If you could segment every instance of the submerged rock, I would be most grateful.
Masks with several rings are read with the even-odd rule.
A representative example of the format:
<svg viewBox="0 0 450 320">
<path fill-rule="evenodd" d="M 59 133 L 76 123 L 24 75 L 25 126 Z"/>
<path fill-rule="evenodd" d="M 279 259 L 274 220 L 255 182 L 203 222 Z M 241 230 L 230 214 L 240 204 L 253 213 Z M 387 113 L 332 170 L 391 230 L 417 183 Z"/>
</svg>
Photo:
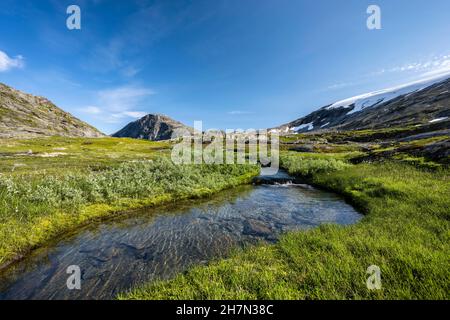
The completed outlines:
<svg viewBox="0 0 450 320">
<path fill-rule="evenodd" d="M 272 234 L 272 230 L 263 223 L 257 220 L 251 219 L 250 219 L 245 222 L 244 227 L 243 233 L 248 235 L 261 236 L 266 236 Z"/>
</svg>

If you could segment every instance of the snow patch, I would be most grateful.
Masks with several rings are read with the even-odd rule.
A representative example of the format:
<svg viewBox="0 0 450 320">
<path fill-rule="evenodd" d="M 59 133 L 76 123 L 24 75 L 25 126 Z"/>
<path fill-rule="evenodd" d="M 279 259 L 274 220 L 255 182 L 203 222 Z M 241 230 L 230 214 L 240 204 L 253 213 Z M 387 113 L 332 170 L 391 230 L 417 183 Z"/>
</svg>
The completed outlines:
<svg viewBox="0 0 450 320">
<path fill-rule="evenodd" d="M 320 128 L 322 128 L 327 126 L 331 123 L 329 122 L 325 123 L 325 124 L 320 126 Z"/>
<path fill-rule="evenodd" d="M 67 153 L 59 152 L 47 153 L 45 152 L 41 154 L 38 154 L 39 157 L 48 158 L 56 157 L 60 156 L 67 155 Z"/>
<path fill-rule="evenodd" d="M 430 77 L 398 86 L 364 94 L 345 99 L 334 103 L 326 108 L 328 110 L 339 108 L 349 108 L 354 105 L 353 109 L 347 113 L 347 115 L 359 112 L 367 108 L 375 106 L 394 99 L 402 95 L 411 94 L 411 93 L 420 91 L 430 86 L 435 83 L 442 81 L 449 78 L 450 74 L 441 75 L 441 74 L 438 76 Z"/>
<path fill-rule="evenodd" d="M 440 117 L 442 118 L 437 118 L 429 121 L 429 123 L 439 122 L 445 120 L 449 118 L 447 117 Z"/>
<path fill-rule="evenodd" d="M 308 131 L 315 129 L 314 128 L 312 121 L 311 123 L 303 124 L 299 126 L 292 128 L 293 131 L 297 131 L 296 132 L 301 130 L 307 128 Z"/>
</svg>

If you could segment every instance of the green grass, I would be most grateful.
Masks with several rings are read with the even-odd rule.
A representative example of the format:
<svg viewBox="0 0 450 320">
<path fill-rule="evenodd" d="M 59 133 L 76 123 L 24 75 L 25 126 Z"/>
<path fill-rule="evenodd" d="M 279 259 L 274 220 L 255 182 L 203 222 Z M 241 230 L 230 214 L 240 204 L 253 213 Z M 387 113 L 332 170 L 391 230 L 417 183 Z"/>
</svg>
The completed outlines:
<svg viewBox="0 0 450 320">
<path fill-rule="evenodd" d="M 69 171 L 85 171 L 100 170 L 118 165 L 123 162 L 135 160 L 146 160 L 170 153 L 170 144 L 166 142 L 155 142 L 144 140 L 121 138 L 81 138 L 49 137 L 47 138 L 25 139 L 0 139 L 0 172 L 15 174 L 27 173 L 63 174 Z"/>
<path fill-rule="evenodd" d="M 387 139 L 391 139 L 402 136 L 406 136 L 415 134 L 430 130 L 425 127 L 421 126 L 408 126 L 406 127 L 400 127 L 377 129 L 352 130 L 344 131 L 338 131 L 336 132 L 332 131 L 319 134 L 320 137 L 325 139 L 330 142 L 341 142 L 345 141 L 366 142 L 372 142 L 377 140 L 382 141 Z"/>
<path fill-rule="evenodd" d="M 327 172 L 331 172 L 344 169 L 350 165 L 345 162 L 334 157 L 321 154 L 304 154 L 300 156 L 295 153 L 286 153 L 281 159 L 281 166 L 285 167 L 291 175 L 294 175 L 306 177 L 311 177 L 319 173 Z"/>
<path fill-rule="evenodd" d="M 341 131 L 333 131 L 318 133 L 302 133 L 294 134 L 294 133 L 282 136 L 280 138 L 280 143 L 292 143 L 298 141 L 315 141 L 319 143 L 334 143 L 338 142 L 340 143 L 350 141 L 356 141 L 361 142 L 368 141 L 383 140 L 396 137 L 403 134 L 412 135 L 421 129 L 420 127 L 411 126 L 407 127 L 402 127 L 378 129 L 351 130 Z"/>
<path fill-rule="evenodd" d="M 0 152 L 9 151 L 8 155 L 17 162 L 17 153 L 21 153 L 28 148 L 32 148 L 34 155 L 65 146 L 64 151 L 76 158 L 71 162 L 63 157 L 43 158 L 36 156 L 24 156 L 30 163 L 16 171 L 4 170 L 0 175 L 0 266 L 5 265 L 25 254 L 30 250 L 63 233 L 96 220 L 134 209 L 182 199 L 207 196 L 220 190 L 249 182 L 259 171 L 259 167 L 247 165 L 174 165 L 165 155 L 167 151 L 160 153 L 165 144 L 138 140 L 105 138 L 101 139 L 80 139 L 51 138 L 30 140 L 3 140 L 0 148 Z M 45 162 L 50 159 L 56 159 L 49 168 Z M 5 167 L 8 161 L 2 158 L 0 162 Z"/>
<path fill-rule="evenodd" d="M 448 169 L 426 170 L 402 163 L 391 162 L 353 165 L 333 164 L 330 172 L 330 163 L 321 161 L 326 157 L 322 155 L 309 155 L 310 159 L 318 158 L 318 163 L 298 164 L 306 159 L 304 155 L 295 156 L 291 154 L 281 162 L 290 171 L 303 173 L 306 167 L 306 180 L 315 185 L 341 194 L 366 214 L 362 221 L 352 226 L 325 225 L 305 232 L 294 232 L 284 235 L 278 243 L 272 245 L 264 244 L 237 251 L 228 258 L 212 262 L 206 266 L 198 266 L 170 280 L 152 282 L 120 295 L 119 299 L 450 299 L 450 272 L 448 267 L 450 260 L 450 186 Z M 366 269 L 371 265 L 378 265 L 381 270 L 382 290 L 368 290 Z"/>
</svg>

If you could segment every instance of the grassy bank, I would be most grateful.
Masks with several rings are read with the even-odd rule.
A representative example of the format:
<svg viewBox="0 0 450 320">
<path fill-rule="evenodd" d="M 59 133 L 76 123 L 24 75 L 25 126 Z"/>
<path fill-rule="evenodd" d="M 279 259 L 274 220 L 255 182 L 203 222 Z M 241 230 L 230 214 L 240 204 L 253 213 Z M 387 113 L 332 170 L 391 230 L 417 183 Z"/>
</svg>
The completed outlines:
<svg viewBox="0 0 450 320">
<path fill-rule="evenodd" d="M 325 225 L 309 231 L 285 234 L 277 244 L 257 246 L 236 252 L 230 258 L 212 262 L 208 265 L 195 267 L 171 280 L 150 283 L 120 296 L 121 299 L 450 299 L 450 272 L 448 268 L 450 260 L 450 198 L 449 169 L 431 171 L 400 163 L 391 162 L 368 164 L 349 165 L 330 156 L 315 155 L 305 156 L 292 154 L 281 159 L 284 166 L 292 173 L 300 175 L 313 184 L 339 193 L 367 214 L 362 221 L 352 226 Z M 366 270 L 371 265 L 378 265 L 381 270 L 382 290 L 368 290 L 366 284 Z"/>
<path fill-rule="evenodd" d="M 11 161 L 27 160 L 27 165 L 16 171 L 5 170 L 0 175 L 0 265 L 4 265 L 58 235 L 97 219 L 109 217 L 115 213 L 181 199 L 206 196 L 223 189 L 249 182 L 260 170 L 255 166 L 221 165 L 174 165 L 170 160 L 153 151 L 158 144 L 127 139 L 72 140 L 60 140 L 54 138 L 37 141 L 33 140 L 25 141 L 17 144 L 34 144 L 33 154 L 49 154 L 38 148 L 58 148 L 54 144 L 65 144 L 67 153 L 61 156 L 59 161 L 54 160 L 54 168 L 38 170 L 28 169 L 40 165 L 44 158 L 37 156 L 24 155 L 22 149 L 11 151 L 1 162 L 4 166 Z M 70 157 L 82 145 L 87 145 L 88 150 L 77 162 L 63 161 L 64 157 Z M 106 145 L 103 149 L 96 146 L 89 152 L 89 147 L 93 144 Z M 101 167 L 95 165 L 95 159 L 103 159 Z M 129 148 L 131 152 L 120 158 L 117 154 L 126 153 Z M 141 148 L 132 149 L 126 142 Z M 10 149 L 16 143 L 9 140 Z M 133 154 L 135 161 L 130 161 Z"/>
</svg>

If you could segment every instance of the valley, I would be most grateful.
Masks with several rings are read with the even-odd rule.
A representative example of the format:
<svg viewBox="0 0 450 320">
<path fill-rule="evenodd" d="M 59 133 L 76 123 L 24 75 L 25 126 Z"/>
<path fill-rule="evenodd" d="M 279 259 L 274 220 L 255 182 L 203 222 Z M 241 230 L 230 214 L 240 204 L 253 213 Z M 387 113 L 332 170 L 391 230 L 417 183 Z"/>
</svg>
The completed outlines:
<svg viewBox="0 0 450 320">
<path fill-rule="evenodd" d="M 186 125 L 162 115 L 149 115 L 126 126 L 117 137 L 108 137 L 89 127 L 82 132 L 64 127 L 64 134 L 37 129 L 28 135 L 15 125 L 7 126 L 12 115 L 1 114 L 3 135 L 0 144 L 0 299 L 67 298 L 118 299 L 448 299 L 449 216 L 449 167 L 450 151 L 448 90 L 450 79 L 432 84 L 426 88 L 397 96 L 382 104 L 362 109 L 348 117 L 336 116 L 336 110 L 348 107 L 325 108 L 273 130 L 280 134 L 280 180 L 257 176 L 265 170 L 258 165 L 226 164 L 176 165 L 170 159 L 172 149 L 178 140 L 171 134 L 178 129 L 191 130 Z M 78 261 L 85 273 L 86 291 L 67 291 L 64 286 L 66 264 L 76 264 L 71 257 Z M 366 268 L 373 264 L 381 266 L 383 290 L 366 290 Z M 330 122 L 329 128 L 316 129 L 322 121 Z M 9 105 L 16 99 L 9 96 L 1 103 Z M 402 115 L 414 121 L 400 122 Z M 49 276 L 46 284 L 39 281 L 45 275 Z M 27 102 L 37 99 L 27 95 Z"/>
</svg>

